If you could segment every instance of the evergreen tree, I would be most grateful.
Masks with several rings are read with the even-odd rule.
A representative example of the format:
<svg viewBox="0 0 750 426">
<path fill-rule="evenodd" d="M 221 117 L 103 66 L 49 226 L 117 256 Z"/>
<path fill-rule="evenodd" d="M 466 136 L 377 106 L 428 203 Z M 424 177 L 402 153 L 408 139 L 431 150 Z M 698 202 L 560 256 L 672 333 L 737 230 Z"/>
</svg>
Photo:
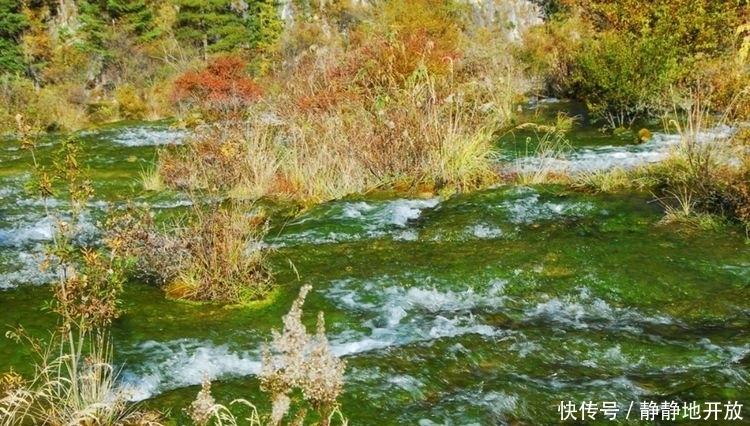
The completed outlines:
<svg viewBox="0 0 750 426">
<path fill-rule="evenodd" d="M 90 48 L 101 53 L 106 53 L 108 40 L 116 38 L 118 34 L 124 32 L 141 41 L 146 41 L 156 37 L 154 17 L 147 0 L 79 0 L 79 7 L 86 37 Z"/>
<path fill-rule="evenodd" d="M 13 0 L 0 0 L 0 73 L 16 72 L 20 72 L 24 70 L 24 65 L 23 56 L 20 47 L 20 39 L 27 25 L 25 17 L 21 12 L 21 7 L 20 2 Z"/>
<path fill-rule="evenodd" d="M 249 33 L 245 25 L 245 15 L 247 11 L 247 4 L 243 2 L 233 2 L 229 0 L 178 0 L 176 3 L 179 8 L 175 25 L 175 32 L 178 39 L 197 48 L 201 48 L 206 43 L 210 52 L 229 51 L 239 47 L 248 47 Z"/>
<path fill-rule="evenodd" d="M 247 25 L 250 35 L 250 47 L 261 51 L 266 51 L 272 47 L 276 42 L 283 29 L 283 22 L 279 14 L 280 6 L 279 2 L 275 0 L 256 0 L 250 7 L 248 16 Z"/>
<path fill-rule="evenodd" d="M 154 16 L 149 3 L 154 3 L 146 0 L 107 0 L 105 10 L 109 17 L 120 25 L 126 31 L 134 35 L 141 41 L 151 39 L 157 36 L 154 30 L 155 25 L 154 20 Z"/>
<path fill-rule="evenodd" d="M 99 53 L 104 53 L 105 46 L 109 31 L 107 27 L 108 21 L 104 7 L 100 1 L 80 0 L 79 7 L 80 19 L 83 25 L 83 30 L 87 43 L 87 47 Z"/>
<path fill-rule="evenodd" d="M 179 40 L 198 48 L 202 48 L 205 42 L 209 52 L 219 52 L 240 49 L 248 49 L 265 48 L 273 43 L 281 30 L 281 25 L 278 2 L 273 0 L 252 0 L 248 2 L 241 0 L 177 0 L 178 11 L 175 27 L 175 32 Z"/>
</svg>

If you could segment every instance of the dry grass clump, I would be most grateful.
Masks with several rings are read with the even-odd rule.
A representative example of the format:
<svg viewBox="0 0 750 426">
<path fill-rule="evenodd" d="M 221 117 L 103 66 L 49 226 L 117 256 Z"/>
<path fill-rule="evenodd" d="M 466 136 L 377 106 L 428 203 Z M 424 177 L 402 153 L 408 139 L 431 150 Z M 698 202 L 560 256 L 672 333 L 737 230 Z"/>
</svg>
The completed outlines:
<svg viewBox="0 0 750 426">
<path fill-rule="evenodd" d="M 109 245 L 118 247 L 118 253 L 121 257 L 132 259 L 134 263 L 130 273 L 132 278 L 159 285 L 163 285 L 174 280 L 180 273 L 181 266 L 185 264 L 189 258 L 190 254 L 185 243 L 179 236 L 158 229 L 148 208 L 138 208 L 134 206 L 127 206 L 125 210 L 112 213 L 106 225 L 107 233 L 106 241 Z"/>
<path fill-rule="evenodd" d="M 11 373 L 5 374 L 3 391 L 0 395 L 0 426 L 35 424 L 41 424 L 53 426 L 85 425 L 159 425 L 158 415 L 139 411 L 127 401 L 127 395 L 115 384 L 117 373 L 112 365 L 112 350 L 111 339 L 105 334 L 97 332 L 86 332 L 79 335 L 80 329 L 53 335 L 51 341 L 45 344 L 11 331 L 5 335 L 18 340 L 25 339 L 32 347 L 36 357 L 36 371 L 31 379 L 25 380 Z"/>
<path fill-rule="evenodd" d="M 629 171 L 619 167 L 606 170 L 599 170 L 582 172 L 575 175 L 571 184 L 575 188 L 585 191 L 611 193 L 634 189 L 645 189 L 645 185 L 642 179 L 638 178 L 637 172 Z"/>
<path fill-rule="evenodd" d="M 238 203 L 230 205 L 201 204 L 194 198 L 190 214 L 183 222 L 158 229 L 147 209 L 130 208 L 121 214 L 113 217 L 108 226 L 110 244 L 117 244 L 121 257 L 133 260 L 135 266 L 129 270 L 136 278 L 164 286 L 169 296 L 182 299 L 228 303 L 239 303 L 260 299 L 271 290 L 273 282 L 262 241 L 267 229 L 263 217 L 252 213 L 251 209 Z"/>
<path fill-rule="evenodd" d="M 277 178 L 281 160 L 284 156 L 282 142 L 280 138 L 278 126 L 260 117 L 255 117 L 244 123 L 236 121 L 227 121 L 199 127 L 194 131 L 193 136 L 186 146 L 163 149 L 159 154 L 158 172 L 162 177 L 166 185 L 173 188 L 225 193 L 233 191 L 239 194 L 246 194 L 246 198 L 256 198 L 271 192 Z"/>
<path fill-rule="evenodd" d="M 517 153 L 518 157 L 516 161 L 506 166 L 505 174 L 513 179 L 518 183 L 524 185 L 532 185 L 548 183 L 561 183 L 566 184 L 571 183 L 573 177 L 568 174 L 567 170 L 560 169 L 558 165 L 560 160 L 565 160 L 574 149 L 567 138 L 567 134 L 572 128 L 577 119 L 576 117 L 571 117 L 563 113 L 559 113 L 554 124 L 550 125 L 531 123 L 523 123 L 515 128 L 519 130 L 530 130 L 534 132 L 534 138 L 527 136 L 525 152 Z"/>
<path fill-rule="evenodd" d="M 161 174 L 159 174 L 157 170 L 153 169 L 142 169 L 139 173 L 139 180 L 142 186 L 145 191 L 154 192 L 162 191 L 166 189 L 166 185 Z"/>
<path fill-rule="evenodd" d="M 495 179 L 491 169 L 494 131 L 506 122 L 513 95 L 508 68 L 499 69 L 499 64 L 475 54 L 471 38 L 463 38 L 460 28 L 463 16 L 446 1 L 424 0 L 407 6 L 395 2 L 373 9 L 365 23 L 349 31 L 346 47 L 336 46 L 300 54 L 296 66 L 283 72 L 288 76 L 277 112 L 282 121 L 290 124 L 295 129 L 292 133 L 312 142 L 314 135 L 325 135 L 329 152 L 344 154 L 343 161 L 354 165 L 350 170 L 359 170 L 359 177 L 347 180 L 386 186 L 403 180 L 467 190 L 489 183 Z"/>
<path fill-rule="evenodd" d="M 675 100 L 674 112 L 667 117 L 667 126 L 681 135 L 681 143 L 674 148 L 665 162 L 648 168 L 645 173 L 652 182 L 652 190 L 666 212 L 665 220 L 682 222 L 694 220 L 698 224 L 710 222 L 715 223 L 717 218 L 721 218 L 738 221 L 748 228 L 750 198 L 748 194 L 748 178 L 750 174 L 750 152 L 747 148 L 747 131 L 737 127 L 728 134 L 716 134 L 717 130 L 727 127 L 732 110 L 719 117 L 710 113 L 713 93 L 710 88 L 699 86 Z M 740 108 L 748 102 L 743 92 L 735 97 L 734 108 Z"/>
<path fill-rule="evenodd" d="M 317 331 L 314 337 L 308 334 L 302 320 L 302 306 L 311 286 L 304 285 L 288 314 L 283 317 L 284 328 L 281 333 L 275 331 L 272 344 L 264 349 L 263 364 L 259 375 L 261 382 L 261 390 L 271 395 L 272 409 L 267 421 L 263 422 L 255 406 L 245 399 L 236 399 L 229 405 L 242 404 L 249 408 L 250 415 L 246 419 L 246 425 L 297 425 L 312 424 L 330 426 L 336 418 L 342 426 L 349 424 L 340 411 L 337 400 L 343 389 L 343 375 L 346 363 L 332 354 L 325 332 L 323 313 L 318 314 Z M 217 403 L 211 393 L 209 380 L 205 377 L 198 395 L 186 411 L 194 423 L 199 426 L 210 424 L 237 426 L 238 420 L 228 407 Z"/>
<path fill-rule="evenodd" d="M 197 216 L 191 221 L 181 235 L 187 246 L 190 254 L 177 279 L 167 288 L 171 295 L 192 300 L 209 301 L 224 303 L 236 303 L 260 299 L 272 289 L 272 277 L 266 258 L 267 253 L 260 243 L 267 230 L 264 223 L 257 223 L 257 218 L 246 216 L 245 211 L 239 208 L 216 206 L 206 210 L 196 209 Z"/>
<path fill-rule="evenodd" d="M 196 426 L 204 426 L 209 425 L 213 421 L 220 426 L 225 424 L 237 426 L 237 417 L 225 406 L 217 403 L 211 393 L 211 381 L 206 377 L 204 377 L 201 384 L 201 389 L 195 399 L 185 411 Z M 247 426 L 261 425 L 261 423 L 254 406 L 245 400 L 236 400 L 231 403 L 234 404 L 241 401 L 246 403 L 251 408 L 252 413 L 248 420 Z"/>
<path fill-rule="evenodd" d="M 301 392 L 303 403 L 316 411 L 321 425 L 329 425 L 331 416 L 337 404 L 337 400 L 343 389 L 343 375 L 345 368 L 345 362 L 334 356 L 326 338 L 323 312 L 318 313 L 317 332 L 314 338 L 308 334 L 301 320 L 304 299 L 312 287 L 306 284 L 301 290 L 290 311 L 283 319 L 284 327 L 281 333 L 275 331 L 272 346 L 264 351 L 263 365 L 260 375 L 262 389 L 271 395 L 273 404 L 271 420 L 271 424 L 280 425 L 289 412 L 292 401 L 292 394 L 296 391 Z M 302 406 L 296 414 L 297 419 L 305 419 L 308 409 Z"/>
</svg>

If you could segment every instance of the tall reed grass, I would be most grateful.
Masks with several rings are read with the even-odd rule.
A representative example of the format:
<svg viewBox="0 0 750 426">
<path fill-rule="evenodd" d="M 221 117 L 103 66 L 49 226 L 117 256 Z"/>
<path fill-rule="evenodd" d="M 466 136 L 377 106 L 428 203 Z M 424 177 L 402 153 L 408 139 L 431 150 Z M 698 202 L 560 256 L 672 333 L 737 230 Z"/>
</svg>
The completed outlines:
<svg viewBox="0 0 750 426">
<path fill-rule="evenodd" d="M 554 125 L 545 125 L 533 123 L 524 123 L 515 128 L 519 130 L 530 130 L 534 132 L 534 138 L 527 136 L 525 151 L 517 154 L 518 158 L 512 166 L 512 173 L 517 183 L 524 185 L 533 185 L 547 183 L 570 183 L 572 178 L 566 170 L 561 170 L 558 165 L 560 160 L 564 160 L 573 152 L 573 148 L 566 135 L 572 128 L 577 118 L 559 112 Z"/>
<path fill-rule="evenodd" d="M 749 200 L 741 195 L 748 172 L 748 152 L 741 142 L 741 134 L 737 133 L 729 119 L 731 110 L 719 115 L 711 113 L 711 88 L 699 87 L 676 97 L 671 113 L 664 118 L 665 127 L 680 134 L 680 143 L 674 147 L 665 163 L 651 169 L 650 173 L 658 179 L 654 195 L 665 208 L 667 221 L 684 221 L 694 217 L 705 222 L 703 218 L 707 214 L 733 219 L 743 220 L 740 213 Z"/>
</svg>

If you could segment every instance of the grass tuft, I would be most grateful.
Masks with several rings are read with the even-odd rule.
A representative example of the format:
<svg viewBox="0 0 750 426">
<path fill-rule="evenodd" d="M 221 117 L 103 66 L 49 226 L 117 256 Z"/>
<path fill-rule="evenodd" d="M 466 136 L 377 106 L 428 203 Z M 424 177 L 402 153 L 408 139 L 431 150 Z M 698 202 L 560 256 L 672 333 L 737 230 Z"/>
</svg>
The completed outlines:
<svg viewBox="0 0 750 426">
<path fill-rule="evenodd" d="M 139 180 L 144 191 L 155 192 L 163 191 L 167 188 L 161 174 L 157 170 L 153 169 L 142 169 L 139 173 Z"/>
</svg>

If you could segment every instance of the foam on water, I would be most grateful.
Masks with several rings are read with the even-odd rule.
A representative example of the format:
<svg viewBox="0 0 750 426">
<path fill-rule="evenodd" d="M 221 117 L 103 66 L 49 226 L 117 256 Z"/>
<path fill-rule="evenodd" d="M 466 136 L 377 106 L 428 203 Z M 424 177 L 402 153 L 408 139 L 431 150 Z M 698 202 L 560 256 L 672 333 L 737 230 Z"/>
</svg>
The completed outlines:
<svg viewBox="0 0 750 426">
<path fill-rule="evenodd" d="M 260 369 L 260 355 L 256 352 L 235 352 L 225 345 L 215 345 L 211 342 L 192 339 L 181 339 L 164 343 L 147 341 L 130 350 L 123 350 L 124 355 L 134 352 L 148 360 L 135 366 L 127 366 L 121 375 L 121 381 L 130 399 L 134 401 L 142 400 L 168 390 L 199 384 L 205 375 L 213 380 L 225 377 L 257 374 Z"/>
<path fill-rule="evenodd" d="M 50 241 L 57 229 L 57 219 L 52 216 L 46 216 L 33 223 L 22 224 L 13 229 L 0 229 L 0 247 L 18 247 L 26 245 L 30 243 L 44 241 Z"/>
<path fill-rule="evenodd" d="M 162 145 L 171 144 L 181 144 L 186 136 L 186 131 L 167 127 L 147 126 L 149 127 L 130 127 L 117 131 L 111 139 L 115 143 L 129 147 Z"/>
<path fill-rule="evenodd" d="M 0 289 L 8 289 L 28 284 L 37 285 L 47 284 L 54 281 L 57 277 L 55 271 L 50 268 L 42 271 L 42 265 L 45 258 L 43 246 L 39 245 L 28 251 L 20 251 L 16 252 L 14 257 L 0 262 L 0 282 Z"/>
<path fill-rule="evenodd" d="M 540 201 L 540 195 L 536 190 L 526 187 L 519 187 L 514 190 L 515 193 L 513 198 L 502 202 L 499 207 L 507 213 L 507 220 L 515 225 L 529 224 L 539 220 L 548 220 L 557 219 L 565 217 L 582 217 L 592 213 L 596 209 L 593 204 L 584 202 L 561 202 L 557 203 L 546 201 L 544 202 Z"/>
<path fill-rule="evenodd" d="M 325 290 L 325 296 L 352 310 L 367 310 L 388 318 L 394 308 L 398 308 L 408 311 L 420 310 L 435 313 L 445 313 L 467 311 L 480 307 L 502 306 L 506 298 L 504 291 L 507 282 L 498 278 L 490 281 L 485 291 L 479 292 L 468 286 L 462 290 L 441 289 L 438 284 L 433 282 L 428 278 L 411 277 L 403 281 L 397 277 L 385 277 L 369 280 L 363 283 L 350 279 L 335 281 L 329 289 Z M 415 282 L 423 284 L 422 286 L 414 286 Z"/>
<path fill-rule="evenodd" d="M 439 203 L 439 198 L 431 199 L 400 199 L 381 202 L 331 202 L 286 225 L 281 235 L 269 237 L 268 241 L 271 246 L 280 247 L 292 244 L 320 244 L 351 241 L 389 236 L 395 240 L 413 241 L 418 239 L 418 233 L 410 227 L 410 222 L 420 217 L 423 210 L 436 207 Z M 332 230 L 333 225 L 336 230 Z"/>
<path fill-rule="evenodd" d="M 318 229 L 309 229 L 301 232 L 285 234 L 281 236 L 272 236 L 267 238 L 270 247 L 275 248 L 283 247 L 288 245 L 301 244 L 327 244 L 358 240 L 365 237 L 358 233 L 336 232 L 322 232 Z"/>
<path fill-rule="evenodd" d="M 387 377 L 387 382 L 407 392 L 412 395 L 415 399 L 424 397 L 423 389 L 425 384 L 420 381 L 414 377 L 409 375 L 402 375 L 404 374 Z"/>
<path fill-rule="evenodd" d="M 343 218 L 360 219 L 364 218 L 364 214 L 373 210 L 375 207 L 365 202 L 358 202 L 356 203 L 348 203 L 344 205 L 342 215 Z"/>
<path fill-rule="evenodd" d="M 21 154 L 14 154 L 8 155 L 10 154 L 6 154 L 1 157 L 0 158 L 0 164 L 1 164 L 5 162 L 9 162 L 17 160 L 21 158 Z M 6 150 L 11 151 L 17 151 L 17 149 L 9 148 Z"/>
<path fill-rule="evenodd" d="M 225 345 L 216 345 L 209 341 L 201 341 L 193 339 L 181 339 L 164 343 L 149 341 L 141 344 L 131 350 L 122 351 L 125 355 L 137 353 L 139 358 L 146 359 L 135 366 L 127 366 L 121 375 L 121 380 L 131 400 L 142 400 L 172 389 L 200 384 L 203 377 L 207 376 L 211 379 L 238 377 L 257 374 L 261 365 L 260 347 L 254 347 L 244 351 L 231 350 Z M 471 333 L 494 336 L 498 334 L 492 327 L 480 325 L 462 318 L 439 317 L 423 331 L 413 326 L 405 333 L 394 329 L 373 327 L 370 337 L 355 331 L 347 331 L 329 338 L 333 355 L 340 357 L 407 344 L 417 341 L 429 340 Z M 409 380 L 405 377 L 394 379 L 394 384 L 411 392 L 418 392 L 420 385 L 416 380 Z"/>
<path fill-rule="evenodd" d="M 493 337 L 504 336 L 506 332 L 480 322 L 470 314 L 458 314 L 450 316 L 437 315 L 432 318 L 423 318 L 404 321 L 406 315 L 402 314 L 392 318 L 366 321 L 361 325 L 370 330 L 366 332 L 356 331 L 349 331 L 329 337 L 332 348 L 332 353 L 339 357 L 406 345 L 414 343 L 471 334 Z"/>
<path fill-rule="evenodd" d="M 614 307 L 602 299 L 592 296 L 590 290 L 585 287 L 579 287 L 576 294 L 559 297 L 552 297 L 546 296 L 547 300 L 524 309 L 524 318 L 528 321 L 542 321 L 546 323 L 552 323 L 564 328 L 580 329 L 595 328 L 628 328 L 638 324 L 659 324 L 664 325 L 673 323 L 671 318 L 663 316 L 648 316 L 633 309 Z"/>
<path fill-rule="evenodd" d="M 19 195 L 23 190 L 20 183 L 9 180 L 2 180 L 0 183 L 0 199 L 4 202 Z"/>
<path fill-rule="evenodd" d="M 328 336 L 333 354 L 340 357 L 433 342 L 463 336 L 482 336 L 497 342 L 508 341 L 508 356 L 550 366 L 550 374 L 534 376 L 513 372 L 514 379 L 527 383 L 519 389 L 541 389 L 562 394 L 590 391 L 602 400 L 635 400 L 650 393 L 629 373 L 684 374 L 709 368 L 716 369 L 729 380 L 741 382 L 749 380 L 746 373 L 736 366 L 750 355 L 750 346 L 722 346 L 705 339 L 699 341 L 681 358 L 668 361 L 633 348 L 629 343 L 643 334 L 630 329 L 641 324 L 674 324 L 670 318 L 645 315 L 631 308 L 619 308 L 593 295 L 591 289 L 580 287 L 570 294 L 556 297 L 544 296 L 542 302 L 526 302 L 523 297 L 506 295 L 507 280 L 495 279 L 476 289 L 439 281 L 434 278 L 410 276 L 384 277 L 362 281 L 353 279 L 338 280 L 317 291 L 343 309 L 352 312 L 359 320 L 356 326 Z M 133 367 L 128 366 L 122 377 L 133 400 L 144 399 L 168 390 L 200 383 L 205 374 L 212 379 L 227 378 L 257 374 L 260 367 L 261 351 L 259 341 L 246 343 L 247 347 L 219 345 L 207 340 L 179 339 L 163 343 L 148 341 L 134 347 L 129 351 L 146 360 Z M 466 404 L 498 419 L 511 412 L 516 415 L 525 409 L 520 402 L 524 397 L 494 389 L 488 391 L 472 387 L 460 389 L 442 404 L 433 404 L 423 419 L 423 424 L 461 424 L 461 416 L 450 411 L 451 404 Z M 429 379 L 413 372 L 383 370 L 381 366 L 347 371 L 346 382 L 355 386 L 359 383 L 379 398 L 398 392 L 401 398 L 421 400 Z M 506 306 L 521 315 L 519 326 L 506 330 L 484 323 L 474 312 L 504 311 Z M 456 341 L 446 349 L 445 355 L 455 359 L 473 356 L 474 349 Z M 622 342 L 592 340 L 588 333 L 600 330 L 627 334 Z M 583 381 L 566 377 L 564 372 L 582 368 L 603 373 Z M 661 339 L 653 344 L 683 347 L 683 342 Z M 537 333 L 539 327 L 557 329 L 564 333 Z"/>
<path fill-rule="evenodd" d="M 481 239 L 492 239 L 502 237 L 504 234 L 503 230 L 497 226 L 480 223 L 481 224 L 476 224 L 467 228 L 466 231 L 467 234 L 475 237 Z"/>
<path fill-rule="evenodd" d="M 510 345 L 509 349 L 516 352 L 520 358 L 525 358 L 532 354 L 541 353 L 547 350 L 546 348 L 540 344 L 534 341 L 527 338 L 521 333 L 517 341 Z"/>
<path fill-rule="evenodd" d="M 481 307 L 497 307 L 503 304 L 505 297 L 503 293 L 505 282 L 501 280 L 493 280 L 484 292 L 476 292 L 471 288 L 461 291 L 443 290 L 434 285 L 407 287 L 388 277 L 380 279 L 359 283 L 352 280 L 339 280 L 323 293 L 328 298 L 333 300 L 339 305 L 358 312 L 366 317 L 361 325 L 370 331 L 364 332 L 350 331 L 331 338 L 335 353 L 339 356 L 428 340 L 472 334 L 488 336 L 500 336 L 508 333 L 483 323 L 472 314 L 472 310 Z"/>
<path fill-rule="evenodd" d="M 521 398 L 517 395 L 499 391 L 485 391 L 481 385 L 460 390 L 457 394 L 447 394 L 439 404 L 430 404 L 428 411 L 429 418 L 423 418 L 418 421 L 419 426 L 457 425 L 466 426 L 478 426 L 484 424 L 476 422 L 467 422 L 464 416 L 467 410 L 483 412 L 483 420 L 492 424 L 504 424 L 503 419 L 510 413 L 516 413 L 525 411 Z"/>
<path fill-rule="evenodd" d="M 149 207 L 160 210 L 180 208 L 185 207 L 189 207 L 193 205 L 193 203 L 191 200 L 183 199 L 177 199 L 179 200 L 166 201 L 162 201 L 156 202 L 152 204 L 148 204 Z M 144 207 L 148 205 L 145 203 L 140 203 L 139 206 Z"/>
<path fill-rule="evenodd" d="M 440 290 L 436 288 L 403 288 L 397 285 L 384 286 L 383 282 L 369 281 L 363 284 L 348 280 L 334 282 L 330 289 L 322 292 L 326 297 L 337 300 L 344 306 L 360 312 L 369 318 L 363 320 L 361 330 L 348 330 L 328 336 L 333 354 L 340 357 L 438 339 L 473 334 L 494 337 L 506 335 L 507 331 L 499 330 L 478 320 L 470 311 L 478 306 L 488 306 L 502 303 L 505 282 L 498 280 L 491 282 L 485 292 Z M 224 345 L 192 339 L 180 339 L 164 343 L 149 341 L 125 351 L 147 360 L 134 367 L 128 367 L 123 376 L 133 399 L 143 399 L 174 388 L 199 384 L 205 373 L 211 378 L 233 377 L 257 374 L 259 369 L 261 348 L 257 346 L 233 350 Z M 419 388 L 418 383 L 402 377 L 394 380 L 396 385 L 414 390 Z"/>
<path fill-rule="evenodd" d="M 433 208 L 438 205 L 439 199 L 434 198 L 430 199 L 410 199 L 398 200 L 386 203 L 385 207 L 374 214 L 375 222 L 378 226 L 387 225 L 394 225 L 400 227 L 405 227 L 409 221 L 419 218 L 423 210 L 429 208 Z"/>
<path fill-rule="evenodd" d="M 564 391 L 575 390 L 580 391 L 585 394 L 587 389 L 601 401 L 632 401 L 637 400 L 640 395 L 649 394 L 649 389 L 641 386 L 635 381 L 625 376 L 619 375 L 615 375 L 607 378 L 582 381 L 577 378 L 570 378 L 559 375 L 554 375 L 543 377 L 533 377 L 524 374 L 520 374 L 516 377 L 537 387 L 553 391 L 553 394 L 560 394 Z"/>
<path fill-rule="evenodd" d="M 743 346 L 722 346 L 715 344 L 706 338 L 701 338 L 697 343 L 698 345 L 706 350 L 706 355 L 711 355 L 704 358 L 695 359 L 694 361 L 696 365 L 701 365 L 708 364 L 712 365 L 735 364 L 744 360 L 750 355 L 750 343 Z"/>
<path fill-rule="evenodd" d="M 675 146 L 681 143 L 681 135 L 661 133 L 654 133 L 652 137 L 648 142 L 637 145 L 587 147 L 579 148 L 562 158 L 541 158 L 532 156 L 515 159 L 511 170 L 520 173 L 530 173 L 544 169 L 557 173 L 578 174 L 584 172 L 607 170 L 615 168 L 629 169 L 665 160 Z M 698 143 L 707 144 L 729 138 L 737 130 L 729 126 L 723 125 L 699 133 L 694 137 Z"/>
<path fill-rule="evenodd" d="M 504 282 L 499 280 L 491 283 L 485 292 L 440 290 L 436 287 L 404 288 L 394 283 L 387 285 L 382 282 L 369 281 L 362 285 L 351 280 L 343 280 L 333 284 L 330 290 L 323 292 L 326 297 L 338 300 L 344 306 L 366 314 L 361 327 L 367 331 L 348 330 L 329 336 L 332 352 L 340 357 L 418 342 L 470 334 L 489 336 L 499 336 L 506 333 L 481 322 L 469 312 L 476 307 L 502 303 Z M 149 341 L 141 344 L 129 351 L 147 360 L 134 367 L 128 367 L 123 376 L 133 399 L 144 399 L 170 389 L 199 384 L 204 374 L 212 378 L 241 376 L 258 373 L 260 363 L 260 347 L 233 349 L 207 341 L 182 339 L 164 343 Z M 395 378 L 393 384 L 417 393 L 420 384 L 405 377 Z"/>
<path fill-rule="evenodd" d="M 60 218 L 50 215 L 35 217 L 31 214 L 20 216 L 10 216 L 12 228 L 0 228 L 0 288 L 6 289 L 28 284 L 48 284 L 58 277 L 53 270 L 41 270 L 45 259 L 45 249 L 43 244 L 52 240 L 58 228 L 58 220 L 67 220 L 64 217 Z M 91 243 L 99 238 L 101 232 L 94 224 L 90 214 L 84 210 L 79 217 L 74 239 L 80 243 Z"/>
</svg>

